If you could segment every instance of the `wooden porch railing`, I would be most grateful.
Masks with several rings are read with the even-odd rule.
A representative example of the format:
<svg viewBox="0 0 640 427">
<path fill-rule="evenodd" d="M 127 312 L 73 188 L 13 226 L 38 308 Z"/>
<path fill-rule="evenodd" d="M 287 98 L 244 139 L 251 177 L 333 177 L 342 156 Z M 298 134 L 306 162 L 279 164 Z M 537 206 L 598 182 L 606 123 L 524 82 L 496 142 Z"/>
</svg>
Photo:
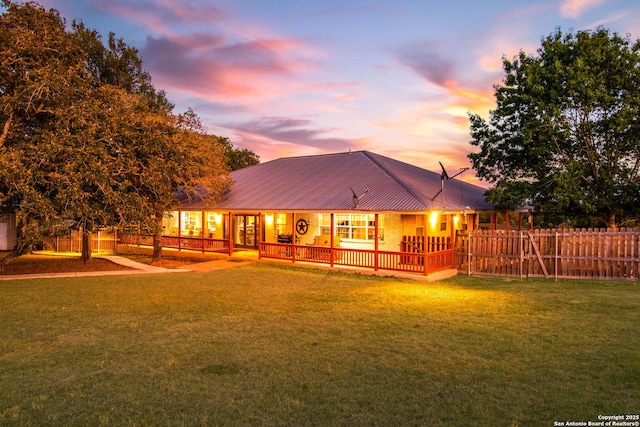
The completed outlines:
<svg viewBox="0 0 640 427">
<path fill-rule="evenodd" d="M 337 248 L 322 246 L 299 245 L 283 243 L 259 243 L 259 258 L 288 260 L 294 262 L 308 262 L 349 267 L 366 268 L 377 270 L 388 270 L 415 273 L 427 274 L 454 267 L 454 249 L 447 249 L 425 254 L 421 252 L 398 252 Z M 163 247 L 208 252 L 229 253 L 229 240 L 171 236 L 163 236 L 162 241 Z M 121 235 L 121 243 L 149 246 L 153 244 L 153 237 L 149 235 Z"/>
<path fill-rule="evenodd" d="M 204 253 L 206 252 L 225 253 L 229 253 L 229 240 L 203 238 L 197 237 L 162 236 L 162 246 L 165 248 L 192 250 L 200 251 Z M 153 246 L 153 236 L 149 235 L 138 235 L 129 234 L 121 236 L 120 243 L 134 245 Z"/>
<path fill-rule="evenodd" d="M 427 274 L 454 267 L 454 250 L 450 249 L 426 254 L 411 252 L 395 252 L 381 251 L 313 246 L 301 246 L 290 244 L 261 243 L 259 249 L 261 258 L 289 260 L 293 262 L 307 262 L 363 268 L 369 268 L 377 270 L 388 270 Z"/>
</svg>

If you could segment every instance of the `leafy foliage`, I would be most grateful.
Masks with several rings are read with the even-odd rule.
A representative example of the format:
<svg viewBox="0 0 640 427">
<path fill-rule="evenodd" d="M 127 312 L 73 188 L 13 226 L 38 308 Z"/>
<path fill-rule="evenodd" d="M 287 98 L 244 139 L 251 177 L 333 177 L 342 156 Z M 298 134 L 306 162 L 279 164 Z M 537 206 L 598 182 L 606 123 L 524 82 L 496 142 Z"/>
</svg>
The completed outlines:
<svg viewBox="0 0 640 427">
<path fill-rule="evenodd" d="M 157 230 L 163 213 L 176 203 L 175 193 L 178 189 L 189 195 L 212 196 L 229 187 L 230 183 L 224 149 L 218 144 L 213 144 L 193 110 L 177 115 L 172 112 L 173 106 L 162 91 L 156 91 L 135 50 L 111 34 L 105 47 L 98 33 L 75 21 L 70 32 L 56 10 L 46 10 L 34 3 L 20 5 L 6 0 L 2 3 L 7 9 L 0 17 L 0 187 L 0 206 L 17 205 L 21 225 L 17 253 L 27 250 L 43 236 L 71 227 L 80 227 L 88 233 L 98 227 L 135 223 Z"/>
<path fill-rule="evenodd" d="M 481 149 L 469 155 L 479 176 L 496 185 L 488 193 L 489 200 L 505 210 L 530 204 L 552 224 L 564 223 L 575 226 L 627 223 L 637 221 L 640 210 L 640 43 L 635 43 L 605 29 L 564 34 L 558 30 L 543 40 L 536 57 L 522 52 L 512 60 L 503 59 L 504 83 L 495 87 L 496 109 L 490 112 L 489 122 L 477 115 L 470 115 L 472 144 Z"/>
<path fill-rule="evenodd" d="M 259 156 L 252 151 L 247 149 L 239 148 L 235 147 L 229 138 L 225 137 L 213 137 L 217 140 L 216 143 L 220 145 L 225 153 L 225 157 L 227 160 L 226 165 L 229 170 L 233 171 L 250 166 L 259 164 L 260 162 Z"/>
</svg>

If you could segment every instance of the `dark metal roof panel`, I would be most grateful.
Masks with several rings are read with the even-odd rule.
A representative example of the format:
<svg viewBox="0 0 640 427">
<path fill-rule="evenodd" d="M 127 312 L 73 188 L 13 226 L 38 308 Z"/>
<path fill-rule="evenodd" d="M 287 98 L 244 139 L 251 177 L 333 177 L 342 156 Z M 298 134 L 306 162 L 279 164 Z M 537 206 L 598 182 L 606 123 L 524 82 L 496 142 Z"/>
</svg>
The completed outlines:
<svg viewBox="0 0 640 427">
<path fill-rule="evenodd" d="M 484 200 L 482 188 L 455 180 L 445 184 L 445 193 L 433 201 L 429 200 L 440 188 L 440 175 L 411 165 L 365 151 L 313 156 L 282 158 L 232 172 L 234 184 L 231 190 L 218 201 L 216 209 L 228 210 L 279 211 L 347 211 L 355 209 L 352 190 L 360 197 L 357 209 L 364 211 L 422 211 L 432 209 L 475 209 L 491 209 L 490 205 L 479 201 Z M 200 209 L 205 207 L 204 202 L 183 203 L 182 208 Z"/>
<path fill-rule="evenodd" d="M 442 187 L 441 174 L 420 168 L 416 166 L 372 153 L 366 153 L 384 169 L 409 188 L 431 209 L 446 209 L 455 210 L 466 209 L 483 210 L 495 208 L 490 203 L 486 202 L 485 189 L 481 187 L 456 179 L 444 180 L 444 190 L 438 194 Z M 453 171 L 449 171 L 450 176 Z"/>
</svg>

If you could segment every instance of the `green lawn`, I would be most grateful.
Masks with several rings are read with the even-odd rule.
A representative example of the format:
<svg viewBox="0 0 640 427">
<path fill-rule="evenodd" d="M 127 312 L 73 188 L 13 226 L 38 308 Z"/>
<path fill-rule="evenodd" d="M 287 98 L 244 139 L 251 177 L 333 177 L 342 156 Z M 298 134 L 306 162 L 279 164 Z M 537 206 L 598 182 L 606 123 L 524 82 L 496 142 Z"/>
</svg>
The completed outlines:
<svg viewBox="0 0 640 427">
<path fill-rule="evenodd" d="M 0 282 L 0 425 L 236 425 L 399 426 L 403 425 L 482 426 L 552 426 L 556 422 L 597 420 L 598 415 L 640 414 L 640 286 L 637 282 L 529 281 L 461 276 L 441 282 L 429 283 L 256 264 L 203 274 L 182 273 Z"/>
</svg>

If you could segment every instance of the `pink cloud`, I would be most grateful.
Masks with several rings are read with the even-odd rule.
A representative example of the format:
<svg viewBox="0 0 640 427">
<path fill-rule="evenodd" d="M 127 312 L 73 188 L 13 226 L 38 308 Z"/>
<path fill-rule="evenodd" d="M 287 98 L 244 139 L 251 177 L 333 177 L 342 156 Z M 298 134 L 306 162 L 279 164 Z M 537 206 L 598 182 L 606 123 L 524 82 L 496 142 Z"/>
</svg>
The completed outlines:
<svg viewBox="0 0 640 427">
<path fill-rule="evenodd" d="M 313 67 L 317 50 L 304 41 L 276 36 L 265 36 L 253 26 L 253 37 L 239 34 L 237 25 L 227 30 L 224 23 L 228 16 L 226 12 L 208 2 L 177 2 L 173 0 L 112 0 L 107 2 L 99 0 L 85 0 L 94 8 L 102 13 L 130 21 L 152 35 L 147 36 L 145 45 L 138 45 L 144 68 L 150 72 L 155 86 L 172 94 L 172 98 L 206 100 L 223 108 L 233 103 L 233 109 L 237 111 L 240 104 L 244 110 L 280 95 L 298 81 L 297 76 Z"/>
<path fill-rule="evenodd" d="M 494 68 L 489 74 L 481 75 L 467 76 L 465 82 L 458 76 L 463 74 L 458 71 L 459 65 L 456 60 L 449 56 L 441 54 L 435 43 L 428 43 L 418 47 L 414 46 L 405 48 L 398 56 L 401 63 L 412 70 L 426 81 L 445 93 L 429 99 L 429 103 L 435 111 L 441 112 L 458 122 L 466 121 L 466 111 L 472 111 L 476 112 L 486 110 L 493 105 L 493 85 L 499 81 L 500 75 Z"/>
<path fill-rule="evenodd" d="M 244 42 L 231 42 L 223 36 L 201 33 L 185 36 L 176 36 L 156 38 L 148 36 L 146 45 L 141 51 L 145 67 L 149 69 L 157 86 L 165 88 L 171 87 L 201 98 L 206 98 L 212 101 L 225 102 L 225 98 L 232 97 L 267 98 L 280 92 L 283 88 L 277 82 L 309 68 L 308 63 L 300 59 L 296 59 L 292 53 L 304 49 L 301 41 L 290 39 L 255 40 Z"/>
<path fill-rule="evenodd" d="M 326 152 L 333 152 L 346 151 L 350 149 L 357 149 L 361 146 L 363 139 L 336 138 L 325 135 L 337 129 L 329 128 L 313 128 L 310 119 L 297 119 L 285 117 L 263 117 L 242 123 L 222 125 L 227 129 L 231 129 L 243 137 L 243 144 L 253 147 L 261 141 L 269 141 L 269 144 L 275 143 L 296 145 Z"/>
<path fill-rule="evenodd" d="M 420 46 L 409 46 L 403 49 L 398 56 L 398 60 L 404 65 L 408 67 L 429 82 L 438 86 L 446 86 L 451 79 L 452 81 L 455 70 L 454 62 L 450 58 L 439 53 L 434 43 L 426 43 Z"/>
<path fill-rule="evenodd" d="M 227 16 L 224 11 L 209 4 L 197 4 L 178 2 L 171 0 L 144 0 L 133 3 L 127 0 L 111 0 L 106 2 L 101 0 L 89 0 L 90 4 L 99 10 L 128 20 L 137 24 L 141 24 L 159 33 L 169 33 L 169 28 L 167 24 L 178 23 L 206 22 L 211 23 L 219 22 Z"/>
<path fill-rule="evenodd" d="M 493 84 L 496 82 L 492 79 L 488 80 L 481 84 L 476 85 L 480 88 L 462 87 L 454 83 L 448 87 L 448 94 L 452 97 L 452 101 L 451 105 L 458 107 L 467 111 L 471 111 L 476 112 L 488 109 L 495 104 Z"/>
<path fill-rule="evenodd" d="M 514 21 L 521 21 L 532 18 L 531 16 L 545 11 L 553 6 L 551 3 L 541 3 L 537 4 L 533 4 L 527 5 L 520 8 L 508 9 L 502 13 L 498 17 L 499 19 L 507 22 Z"/>
<path fill-rule="evenodd" d="M 605 0 L 563 0 L 560 8 L 560 12 L 563 17 L 572 18 L 576 19 L 583 13 L 588 10 L 596 7 L 605 2 Z"/>
</svg>

